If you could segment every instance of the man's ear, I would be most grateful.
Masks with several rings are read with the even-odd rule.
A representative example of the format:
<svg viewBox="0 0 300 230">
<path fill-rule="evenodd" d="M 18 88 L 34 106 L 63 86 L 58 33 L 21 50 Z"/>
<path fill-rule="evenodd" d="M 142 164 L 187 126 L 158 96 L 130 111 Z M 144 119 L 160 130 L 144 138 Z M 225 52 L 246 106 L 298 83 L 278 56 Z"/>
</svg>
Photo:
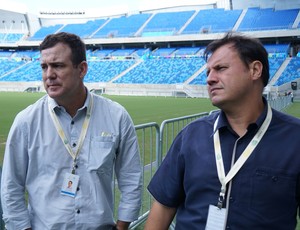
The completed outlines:
<svg viewBox="0 0 300 230">
<path fill-rule="evenodd" d="M 260 61 L 256 60 L 257 61 L 253 61 L 249 66 L 251 74 L 253 80 L 256 80 L 260 78 L 262 74 L 263 66 L 263 65 Z"/>
<path fill-rule="evenodd" d="M 80 71 L 80 77 L 83 79 L 87 72 L 88 68 L 87 62 L 86 61 L 82 61 L 79 65 L 78 67 Z"/>
</svg>

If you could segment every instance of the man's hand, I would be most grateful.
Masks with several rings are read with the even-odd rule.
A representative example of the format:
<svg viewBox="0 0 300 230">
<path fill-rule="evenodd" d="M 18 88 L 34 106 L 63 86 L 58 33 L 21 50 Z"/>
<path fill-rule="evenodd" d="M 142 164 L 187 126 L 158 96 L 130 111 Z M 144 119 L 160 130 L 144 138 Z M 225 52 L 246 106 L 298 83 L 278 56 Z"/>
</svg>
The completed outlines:
<svg viewBox="0 0 300 230">
<path fill-rule="evenodd" d="M 116 229 L 119 230 L 128 230 L 130 223 L 131 222 L 126 222 L 118 220 L 117 222 Z"/>
</svg>

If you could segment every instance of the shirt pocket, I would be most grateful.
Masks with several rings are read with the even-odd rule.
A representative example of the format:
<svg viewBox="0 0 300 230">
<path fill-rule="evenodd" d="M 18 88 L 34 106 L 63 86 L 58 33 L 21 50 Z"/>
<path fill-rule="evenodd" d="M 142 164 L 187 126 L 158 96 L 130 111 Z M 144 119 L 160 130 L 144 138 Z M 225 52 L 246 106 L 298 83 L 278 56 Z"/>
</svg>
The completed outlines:
<svg viewBox="0 0 300 230">
<path fill-rule="evenodd" d="M 264 216 L 269 219 L 275 219 L 281 217 L 285 215 L 289 215 L 295 211 L 297 206 L 296 201 L 296 196 L 297 176 L 274 169 L 257 169 L 252 180 L 251 202 L 250 209 L 255 213 L 260 216 Z"/>
<path fill-rule="evenodd" d="M 106 174 L 111 174 L 111 173 L 113 169 L 114 160 L 116 155 L 115 146 L 115 138 L 112 136 L 108 136 L 104 137 L 101 136 L 97 137 L 93 137 L 90 141 L 90 146 L 88 164 L 88 170 L 91 171 L 96 171 L 97 173 Z"/>
</svg>

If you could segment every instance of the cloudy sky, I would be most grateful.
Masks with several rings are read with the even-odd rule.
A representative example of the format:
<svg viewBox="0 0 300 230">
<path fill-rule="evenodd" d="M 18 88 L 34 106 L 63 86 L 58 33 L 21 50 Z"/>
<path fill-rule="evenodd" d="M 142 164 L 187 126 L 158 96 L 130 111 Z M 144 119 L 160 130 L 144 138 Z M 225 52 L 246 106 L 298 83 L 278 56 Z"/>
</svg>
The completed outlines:
<svg viewBox="0 0 300 230">
<path fill-rule="evenodd" d="M 159 7 L 174 6 L 183 5 L 204 4 L 209 3 L 216 2 L 216 0 L 0 0 L 1 8 L 7 9 L 8 8 L 16 9 L 22 11 L 34 13 L 38 13 L 40 11 L 52 11 L 75 10 L 97 10 L 113 11 L 117 9 L 122 9 L 126 12 L 142 10 L 149 9 L 153 9 Z"/>
</svg>

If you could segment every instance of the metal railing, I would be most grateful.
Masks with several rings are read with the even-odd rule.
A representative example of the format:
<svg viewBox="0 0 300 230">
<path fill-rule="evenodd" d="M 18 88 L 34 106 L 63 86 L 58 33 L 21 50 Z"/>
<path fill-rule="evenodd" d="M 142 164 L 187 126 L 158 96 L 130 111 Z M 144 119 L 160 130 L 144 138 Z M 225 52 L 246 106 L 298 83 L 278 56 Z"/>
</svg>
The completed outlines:
<svg viewBox="0 0 300 230">
<path fill-rule="evenodd" d="M 130 229 L 135 229 L 145 222 L 148 216 L 151 206 L 152 202 L 152 198 L 150 194 L 147 190 L 147 187 L 152 177 L 161 163 L 163 158 L 166 154 L 168 150 L 174 139 L 181 130 L 188 124 L 194 120 L 200 117 L 210 114 L 207 112 L 202 113 L 186 116 L 170 119 L 163 121 L 160 127 L 157 123 L 153 122 L 135 126 L 138 138 L 142 164 L 143 164 L 143 186 L 142 201 L 142 205 L 139 218 L 130 225 Z M 118 192 L 115 192 L 115 200 L 119 200 L 119 196 Z"/>
<path fill-rule="evenodd" d="M 169 119 L 163 121 L 160 128 L 159 139 L 160 140 L 159 145 L 160 143 L 159 149 L 158 158 L 157 160 L 159 166 L 161 163 L 163 158 L 167 152 L 178 133 L 188 124 L 194 120 L 201 117 L 206 116 L 210 113 L 208 112 L 204 112 L 202 113 L 196 114 Z"/>
<path fill-rule="evenodd" d="M 280 111 L 284 109 L 292 103 L 292 99 L 293 99 L 291 95 L 289 95 L 285 96 L 277 97 L 277 98 L 272 100 L 268 100 L 268 102 L 272 108 L 273 108 Z"/>
</svg>

